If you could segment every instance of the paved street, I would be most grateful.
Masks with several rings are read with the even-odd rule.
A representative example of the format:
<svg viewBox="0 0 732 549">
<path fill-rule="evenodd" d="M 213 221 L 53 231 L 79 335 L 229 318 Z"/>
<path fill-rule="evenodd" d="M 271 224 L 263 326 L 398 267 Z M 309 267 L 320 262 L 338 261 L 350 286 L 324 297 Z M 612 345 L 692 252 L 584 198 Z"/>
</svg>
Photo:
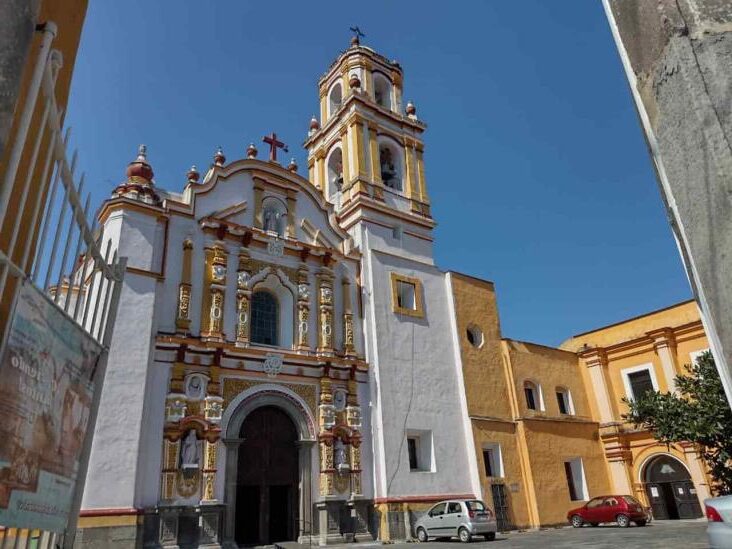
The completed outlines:
<svg viewBox="0 0 732 549">
<path fill-rule="evenodd" d="M 475 541 L 468 546 L 472 549 L 505 549 L 512 548 L 537 549 L 591 548 L 595 549 L 612 548 L 623 548 L 664 549 L 680 547 L 686 549 L 707 548 L 706 521 L 702 519 L 694 521 L 666 521 L 654 522 L 643 528 L 633 526 L 625 529 L 610 525 L 595 528 L 587 527 L 575 529 L 569 527 L 527 532 L 519 532 L 507 534 L 499 534 L 494 542 Z M 417 545 L 421 549 L 439 549 L 466 548 L 455 538 L 449 542 L 430 542 Z M 402 543 L 389 546 L 395 549 L 416 549 L 415 543 Z"/>
</svg>

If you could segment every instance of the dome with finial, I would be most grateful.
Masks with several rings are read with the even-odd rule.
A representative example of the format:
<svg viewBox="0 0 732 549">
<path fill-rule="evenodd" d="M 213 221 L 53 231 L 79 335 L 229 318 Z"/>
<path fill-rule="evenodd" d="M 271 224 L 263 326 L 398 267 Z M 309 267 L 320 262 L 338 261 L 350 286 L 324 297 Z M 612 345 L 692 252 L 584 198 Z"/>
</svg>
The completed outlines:
<svg viewBox="0 0 732 549">
<path fill-rule="evenodd" d="M 129 163 L 126 174 L 129 179 L 137 177 L 145 180 L 149 182 L 153 179 L 154 175 L 152 168 L 147 161 L 146 150 L 146 146 L 142 143 L 138 148 L 138 154 L 135 160 Z"/>
<path fill-rule="evenodd" d="M 252 159 L 257 157 L 258 151 L 256 147 L 252 141 L 247 148 L 246 153 L 248 158 Z"/>
<path fill-rule="evenodd" d="M 159 196 L 155 190 L 153 181 L 154 173 L 152 167 L 147 160 L 147 150 L 145 145 L 139 145 L 137 157 L 133 161 L 129 163 L 126 172 L 126 180 L 119 184 L 114 190 L 112 194 L 113 198 L 127 198 L 155 205 L 160 205 L 161 201 Z"/>
<path fill-rule="evenodd" d="M 217 166 L 223 166 L 226 160 L 226 158 L 224 154 L 221 146 L 219 146 L 216 151 L 214 155 L 214 164 Z"/>
<path fill-rule="evenodd" d="M 351 41 L 350 42 L 352 47 L 356 47 L 360 45 L 360 41 L 358 35 L 354 35 L 351 39 Z"/>
<path fill-rule="evenodd" d="M 353 73 L 350 77 L 349 84 L 350 88 L 355 89 L 360 88 L 361 86 L 361 81 L 359 77 L 356 73 Z"/>
<path fill-rule="evenodd" d="M 187 179 L 189 183 L 197 183 L 199 180 L 200 175 L 195 165 L 192 165 L 188 172 L 187 173 Z"/>
<path fill-rule="evenodd" d="M 317 118 L 313 115 L 310 122 L 309 129 L 312 131 L 316 131 L 320 128 L 320 124 Z"/>
<path fill-rule="evenodd" d="M 415 116 L 416 114 L 416 108 L 414 104 L 410 101 L 409 100 L 406 106 L 406 111 L 407 115 L 411 116 Z"/>
<path fill-rule="evenodd" d="M 288 170 L 292 172 L 296 172 L 298 168 L 295 158 L 291 158 L 289 165 L 287 167 Z"/>
</svg>

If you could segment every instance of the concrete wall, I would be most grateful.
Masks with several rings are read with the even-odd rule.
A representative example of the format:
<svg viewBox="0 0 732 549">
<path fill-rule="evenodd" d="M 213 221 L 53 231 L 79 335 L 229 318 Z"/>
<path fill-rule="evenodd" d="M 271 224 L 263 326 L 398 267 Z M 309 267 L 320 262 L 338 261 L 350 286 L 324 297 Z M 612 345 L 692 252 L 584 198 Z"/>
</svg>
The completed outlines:
<svg viewBox="0 0 732 549">
<path fill-rule="evenodd" d="M 711 345 L 728 397 L 732 402 L 732 325 L 727 321 L 732 314 L 732 282 L 728 274 L 732 269 L 732 113 L 730 97 L 732 83 L 732 4 L 726 0 L 660 0 L 656 2 L 639 2 L 635 0 L 603 0 L 656 169 L 661 192 L 696 298 L 699 303 Z"/>
</svg>

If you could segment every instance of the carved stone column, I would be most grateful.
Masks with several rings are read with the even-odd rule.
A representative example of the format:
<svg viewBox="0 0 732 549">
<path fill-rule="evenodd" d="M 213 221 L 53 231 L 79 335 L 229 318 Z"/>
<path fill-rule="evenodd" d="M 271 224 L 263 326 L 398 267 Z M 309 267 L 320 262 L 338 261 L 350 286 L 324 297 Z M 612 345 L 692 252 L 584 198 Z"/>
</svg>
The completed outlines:
<svg viewBox="0 0 732 549">
<path fill-rule="evenodd" d="M 358 401 L 358 384 L 355 378 L 355 372 L 352 372 L 352 376 L 348 383 L 348 392 L 346 414 L 346 423 L 352 432 L 351 439 L 351 454 L 350 458 L 351 468 L 351 498 L 360 497 L 362 493 L 361 483 L 362 479 L 361 460 L 361 433 L 362 419 L 361 408 Z"/>
<path fill-rule="evenodd" d="M 216 463 L 217 457 L 217 453 L 218 439 L 205 440 L 204 445 L 204 456 L 202 478 L 203 476 L 203 487 L 201 503 L 211 503 L 216 502 L 215 491 L 217 467 Z"/>
<path fill-rule="evenodd" d="M 319 301 L 318 308 L 318 354 L 328 356 L 333 356 L 333 278 L 332 271 L 327 268 L 323 268 L 318 275 L 318 297 Z"/>
<path fill-rule="evenodd" d="M 202 304 L 201 325 L 201 337 L 210 339 L 223 340 L 223 310 L 226 285 L 227 257 L 224 248 L 219 244 L 215 244 L 206 250 L 206 262 L 203 281 L 204 297 Z"/>
<path fill-rule="evenodd" d="M 336 422 L 336 417 L 335 408 L 333 404 L 331 381 L 328 377 L 322 377 L 320 384 L 319 427 L 320 469 L 320 496 L 329 496 L 334 495 L 335 491 L 334 484 L 334 476 L 336 472 L 334 461 L 334 436 L 332 430 Z"/>
<path fill-rule="evenodd" d="M 191 281 L 192 253 L 193 245 L 191 239 L 186 239 L 183 244 L 183 252 L 181 281 L 179 285 L 177 314 L 176 319 L 176 331 L 180 333 L 188 333 L 190 326 L 190 319 Z"/>
<path fill-rule="evenodd" d="M 161 475 L 161 501 L 172 501 L 175 494 L 175 483 L 178 465 L 178 460 L 180 440 L 173 441 L 164 437 L 163 444 L 163 467 Z"/>
<path fill-rule="evenodd" d="M 350 281 L 345 277 L 342 281 L 343 305 L 343 349 L 346 357 L 350 358 L 355 356 L 354 331 L 354 325 L 351 301 L 351 286 Z"/>
<path fill-rule="evenodd" d="M 297 308 L 297 340 L 296 349 L 301 352 L 310 352 L 309 333 L 310 311 L 310 289 L 308 275 L 308 268 L 306 264 L 302 263 L 298 271 L 298 285 Z"/>
<path fill-rule="evenodd" d="M 245 248 L 241 248 L 239 256 L 239 262 L 237 274 L 237 316 L 236 339 L 235 346 L 247 347 L 250 341 L 251 295 L 251 291 L 249 284 L 251 277 L 250 257 L 248 252 Z"/>
</svg>

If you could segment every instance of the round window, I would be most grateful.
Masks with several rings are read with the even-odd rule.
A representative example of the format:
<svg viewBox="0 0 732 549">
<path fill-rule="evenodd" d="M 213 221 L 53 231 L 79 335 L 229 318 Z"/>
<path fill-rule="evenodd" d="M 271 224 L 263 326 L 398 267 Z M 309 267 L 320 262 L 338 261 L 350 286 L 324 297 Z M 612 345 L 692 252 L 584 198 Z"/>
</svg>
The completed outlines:
<svg viewBox="0 0 732 549">
<path fill-rule="evenodd" d="M 475 325 L 470 325 L 467 329 L 467 338 L 471 345 L 479 349 L 483 344 L 484 341 L 483 334 L 479 327 Z"/>
</svg>

